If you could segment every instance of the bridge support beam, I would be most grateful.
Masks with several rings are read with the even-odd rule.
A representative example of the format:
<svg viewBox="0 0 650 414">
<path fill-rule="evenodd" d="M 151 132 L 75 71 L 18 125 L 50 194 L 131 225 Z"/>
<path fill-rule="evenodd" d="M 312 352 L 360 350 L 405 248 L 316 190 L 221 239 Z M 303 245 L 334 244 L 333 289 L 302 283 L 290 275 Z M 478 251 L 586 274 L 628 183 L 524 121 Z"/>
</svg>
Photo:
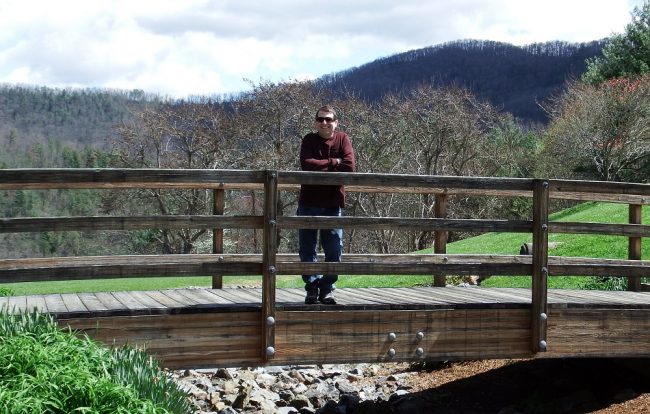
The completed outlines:
<svg viewBox="0 0 650 414">
<path fill-rule="evenodd" d="M 276 282 L 277 266 L 276 262 L 278 230 L 277 229 L 277 204 L 278 200 L 277 177 L 277 171 L 267 170 L 264 185 L 265 196 L 264 223 L 264 248 L 262 260 L 263 278 L 262 289 L 262 330 L 264 333 L 264 347 L 262 357 L 264 361 L 268 361 L 275 356 L 275 322 L 276 300 Z"/>
<path fill-rule="evenodd" d="M 547 319 L 548 311 L 547 307 L 548 251 L 548 222 L 549 200 L 549 181 L 536 179 L 533 183 L 533 242 L 532 265 L 532 301 L 531 306 L 532 352 L 545 352 L 547 348 Z"/>
<path fill-rule="evenodd" d="M 448 232 L 445 230 L 436 230 L 434 234 L 434 253 L 439 254 L 445 254 L 448 236 Z M 435 207 L 434 205 L 435 218 L 446 218 L 447 212 L 447 194 L 436 194 L 435 197 Z M 446 287 L 446 275 L 434 275 L 434 287 Z"/>
</svg>

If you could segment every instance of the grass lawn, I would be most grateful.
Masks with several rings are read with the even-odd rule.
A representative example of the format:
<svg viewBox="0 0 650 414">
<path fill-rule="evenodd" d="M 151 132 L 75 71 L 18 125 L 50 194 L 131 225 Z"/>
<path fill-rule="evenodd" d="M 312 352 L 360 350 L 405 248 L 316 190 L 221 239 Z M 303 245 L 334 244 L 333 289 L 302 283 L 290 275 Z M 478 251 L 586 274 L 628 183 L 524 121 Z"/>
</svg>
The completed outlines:
<svg viewBox="0 0 650 414">
<path fill-rule="evenodd" d="M 140 278 L 19 283 L 11 284 L 0 284 L 0 289 L 9 289 L 14 295 L 94 291 L 151 290 L 192 287 L 210 287 L 211 277 L 166 277 L 164 278 Z M 557 246 L 549 251 L 549 255 L 562 256 L 614 258 L 627 259 L 628 238 L 624 237 L 589 235 L 551 234 L 548 241 Z M 532 235 L 525 233 L 487 233 L 479 236 L 448 244 L 447 251 L 452 254 L 518 254 L 523 243 L 530 242 Z M 628 206 L 623 204 L 588 202 L 551 215 L 551 221 L 628 223 Z M 432 283 L 432 276 L 378 275 L 358 276 L 340 276 L 337 287 L 406 287 Z M 481 284 L 486 287 L 530 287 L 531 281 L 529 276 L 493 276 Z M 590 277 L 549 277 L 549 288 L 583 288 L 591 279 Z M 228 286 L 246 285 L 244 286 L 261 285 L 261 276 L 226 276 L 223 283 Z M 303 287 L 300 276 L 278 276 L 277 281 L 278 287 Z M 650 257 L 650 247 L 646 242 L 642 247 L 642 258 L 647 261 Z M 642 222 L 647 224 L 650 220 L 650 211 L 643 207 Z M 430 249 L 417 253 L 431 253 Z"/>
</svg>

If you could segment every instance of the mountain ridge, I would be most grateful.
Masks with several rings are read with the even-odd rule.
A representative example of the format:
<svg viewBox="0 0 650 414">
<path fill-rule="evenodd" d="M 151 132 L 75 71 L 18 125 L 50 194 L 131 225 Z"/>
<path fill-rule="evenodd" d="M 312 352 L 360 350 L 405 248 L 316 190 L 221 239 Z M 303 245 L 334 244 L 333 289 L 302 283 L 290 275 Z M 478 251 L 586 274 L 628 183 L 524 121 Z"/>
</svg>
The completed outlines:
<svg viewBox="0 0 650 414">
<path fill-rule="evenodd" d="M 467 39 L 444 43 L 380 58 L 360 66 L 323 76 L 317 81 L 323 86 L 329 87 L 336 91 L 351 90 L 359 93 L 360 97 L 368 101 L 377 101 L 387 93 L 405 93 L 419 84 L 431 82 L 438 87 L 452 85 L 465 87 L 481 98 L 486 100 L 526 122 L 548 122 L 546 115 L 537 103 L 550 97 L 563 88 L 568 80 L 579 77 L 586 68 L 586 60 L 601 54 L 605 39 L 582 43 L 572 43 L 557 41 L 518 46 L 503 42 Z"/>
</svg>

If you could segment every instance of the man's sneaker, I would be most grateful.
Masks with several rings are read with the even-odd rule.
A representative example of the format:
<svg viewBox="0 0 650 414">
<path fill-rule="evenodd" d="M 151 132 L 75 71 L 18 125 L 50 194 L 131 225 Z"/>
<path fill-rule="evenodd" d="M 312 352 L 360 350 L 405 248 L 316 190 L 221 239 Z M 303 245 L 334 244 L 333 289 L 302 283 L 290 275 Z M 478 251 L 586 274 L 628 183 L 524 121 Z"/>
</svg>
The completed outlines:
<svg viewBox="0 0 650 414">
<path fill-rule="evenodd" d="M 327 293 L 327 294 L 319 296 L 318 300 L 322 303 L 324 304 L 331 305 L 336 304 L 336 301 L 332 292 Z"/>
<path fill-rule="evenodd" d="M 318 289 L 311 289 L 307 291 L 305 299 L 305 304 L 314 304 L 318 302 L 319 298 L 319 293 Z"/>
</svg>

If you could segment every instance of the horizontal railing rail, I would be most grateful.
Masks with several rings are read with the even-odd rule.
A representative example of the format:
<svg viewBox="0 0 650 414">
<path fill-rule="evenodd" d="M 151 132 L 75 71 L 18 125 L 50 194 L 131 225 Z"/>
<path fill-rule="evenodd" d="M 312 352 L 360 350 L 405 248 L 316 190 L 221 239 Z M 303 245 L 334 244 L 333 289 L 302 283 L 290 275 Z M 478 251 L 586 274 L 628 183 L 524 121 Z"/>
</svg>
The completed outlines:
<svg viewBox="0 0 650 414">
<path fill-rule="evenodd" d="M 0 260 L 0 283 L 28 282 L 54 280 L 211 275 L 261 275 L 263 282 L 263 328 L 265 332 L 265 357 L 273 357 L 273 329 L 275 276 L 320 273 L 358 275 L 432 275 L 437 285 L 447 275 L 531 275 L 533 282 L 531 291 L 532 345 L 534 351 L 544 351 L 546 337 L 547 277 L 563 275 L 616 276 L 627 277 L 632 290 L 641 289 L 640 278 L 650 276 L 650 261 L 641 260 L 640 239 L 650 236 L 650 226 L 640 224 L 641 206 L 650 204 L 650 185 L 645 184 L 517 178 L 429 176 L 368 173 L 335 173 L 291 171 L 126 169 L 0 169 L 0 190 L 95 189 L 119 190 L 140 189 L 204 189 L 213 191 L 213 215 L 173 215 L 62 217 L 0 217 L 0 233 L 161 229 L 208 229 L 213 231 L 213 254 L 130 255 L 7 259 Z M 345 254 L 342 263 L 301 263 L 296 253 L 278 253 L 278 232 L 302 228 L 337 228 L 371 230 L 433 231 L 436 239 L 434 254 Z M 436 195 L 436 215 L 431 218 L 392 217 L 303 217 L 279 214 L 277 207 L 281 191 L 298 191 L 300 185 L 345 185 L 348 192 L 412 194 L 423 193 Z M 485 219 L 450 219 L 446 213 L 447 196 L 461 195 L 484 197 L 527 197 L 533 200 L 531 220 Z M 446 254 L 446 233 L 455 231 L 478 233 L 493 232 L 529 233 L 532 238 L 531 255 Z M 595 234 L 627 237 L 629 241 L 629 258 L 613 259 L 548 256 L 548 232 L 574 234 Z M 604 201 L 629 204 L 630 223 L 585 223 L 549 221 L 549 199 Z M 264 234 L 261 252 L 256 254 L 223 253 L 223 229 L 260 229 Z M 224 215 L 224 191 L 259 191 L 263 193 L 264 211 L 259 215 Z"/>
</svg>

